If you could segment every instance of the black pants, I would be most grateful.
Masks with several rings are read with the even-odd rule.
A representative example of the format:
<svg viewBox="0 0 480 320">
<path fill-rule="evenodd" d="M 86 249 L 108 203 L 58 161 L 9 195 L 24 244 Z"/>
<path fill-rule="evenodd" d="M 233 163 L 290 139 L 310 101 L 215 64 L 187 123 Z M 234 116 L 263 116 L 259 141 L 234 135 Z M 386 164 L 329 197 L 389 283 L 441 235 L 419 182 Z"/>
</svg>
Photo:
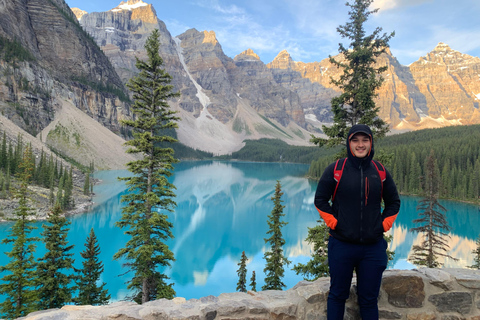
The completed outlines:
<svg viewBox="0 0 480 320">
<path fill-rule="evenodd" d="M 330 288 L 327 305 L 327 320 L 343 320 L 345 307 L 345 302 L 348 298 L 354 269 L 356 271 L 357 279 L 357 286 L 358 302 L 360 309 L 360 313 L 363 320 L 378 320 L 378 298 L 383 272 L 386 268 L 388 261 L 386 252 L 387 246 L 386 240 L 382 239 L 376 243 L 372 244 L 354 244 L 341 241 L 330 236 L 328 246 L 328 258 L 330 273 Z"/>
</svg>

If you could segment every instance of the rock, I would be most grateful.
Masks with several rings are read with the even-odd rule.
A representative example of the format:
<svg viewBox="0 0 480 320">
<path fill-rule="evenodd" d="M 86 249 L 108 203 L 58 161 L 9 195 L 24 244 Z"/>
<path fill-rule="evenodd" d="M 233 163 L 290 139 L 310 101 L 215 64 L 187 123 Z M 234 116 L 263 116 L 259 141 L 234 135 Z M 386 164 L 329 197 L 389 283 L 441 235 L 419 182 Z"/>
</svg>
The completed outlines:
<svg viewBox="0 0 480 320">
<path fill-rule="evenodd" d="M 176 298 L 172 300 L 161 299 L 140 305 L 132 302 L 119 302 L 104 306 L 66 306 L 60 309 L 35 312 L 24 318 L 30 320 L 65 319 L 71 320 L 90 319 L 127 319 L 150 320 L 197 319 L 201 320 L 226 319 L 321 319 L 326 320 L 326 298 L 328 294 L 329 278 L 323 278 L 312 282 L 302 281 L 291 289 L 284 291 L 266 291 L 242 293 L 238 292 L 224 293 L 218 296 L 208 296 L 197 299 Z M 473 307 L 473 297 L 479 297 L 480 289 L 463 287 L 457 283 L 455 279 L 470 278 L 480 280 L 480 276 L 476 271 L 463 269 L 428 270 L 416 271 L 388 270 L 384 273 L 382 289 L 387 295 L 383 293 L 379 300 L 379 319 L 431 320 L 437 319 L 448 320 L 480 320 L 480 309 Z M 356 296 L 351 294 L 346 305 L 345 319 L 360 319 Z M 436 282 L 452 282 L 455 291 L 448 291 L 445 285 L 432 284 L 431 277 L 424 275 L 435 275 Z M 402 294 L 392 295 L 397 290 Z M 423 298 L 421 292 L 429 298 Z M 412 299 L 420 299 L 416 303 Z M 405 289 L 410 286 L 412 290 Z"/>
<path fill-rule="evenodd" d="M 437 317 L 434 313 L 430 312 L 426 312 L 422 313 L 415 313 L 407 314 L 406 317 L 407 320 L 436 320 L 437 318 Z"/>
<path fill-rule="evenodd" d="M 379 309 L 379 318 L 384 319 L 401 319 L 402 317 L 401 313 L 389 311 L 387 310 L 383 310 Z"/>
<path fill-rule="evenodd" d="M 422 268 L 421 268 L 417 270 L 426 276 L 430 279 L 430 283 L 436 286 L 442 287 L 443 289 L 448 291 L 453 289 L 453 284 L 454 280 L 450 273 L 448 273 L 440 269 Z"/>
<path fill-rule="evenodd" d="M 386 277 L 382 280 L 382 287 L 388 295 L 388 302 L 396 307 L 405 308 L 419 308 L 423 306 L 425 295 L 423 278 L 412 274 L 401 275 Z"/>
<path fill-rule="evenodd" d="M 470 311 L 473 303 L 473 299 L 472 295 L 468 292 L 446 292 L 444 293 L 432 295 L 427 299 L 434 304 L 439 312 L 457 312 L 463 315 L 468 314 Z"/>
<path fill-rule="evenodd" d="M 480 289 L 480 283 L 479 279 L 480 275 L 480 270 L 472 270 L 472 273 L 465 274 L 464 269 L 451 269 L 450 273 L 460 285 L 466 288 L 475 289 Z"/>
</svg>

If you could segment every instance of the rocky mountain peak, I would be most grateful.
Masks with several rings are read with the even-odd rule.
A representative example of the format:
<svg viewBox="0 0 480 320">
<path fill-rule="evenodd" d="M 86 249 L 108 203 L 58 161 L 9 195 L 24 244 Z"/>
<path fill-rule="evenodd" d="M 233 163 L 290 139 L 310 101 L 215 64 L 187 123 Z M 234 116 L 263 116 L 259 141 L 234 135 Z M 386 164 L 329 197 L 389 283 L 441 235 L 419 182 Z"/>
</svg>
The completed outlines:
<svg viewBox="0 0 480 320">
<path fill-rule="evenodd" d="M 113 12 L 131 11 L 131 20 L 140 20 L 147 23 L 158 23 L 158 19 L 155 10 L 151 4 L 146 3 L 141 0 L 130 0 L 126 1 L 122 1 L 118 6 L 111 10 Z"/>
<path fill-rule="evenodd" d="M 465 65 L 463 66 L 480 63 L 479 57 L 474 57 L 467 54 L 464 54 L 449 47 L 450 46 L 442 42 L 440 42 L 435 48 L 424 57 L 420 57 L 417 62 L 422 63 L 435 63 L 443 65 L 452 66 Z"/>
<path fill-rule="evenodd" d="M 246 61 L 251 60 L 260 61 L 260 57 L 251 49 L 250 48 L 235 56 L 234 61 Z"/>
<path fill-rule="evenodd" d="M 282 50 L 274 59 L 271 63 L 267 64 L 268 69 L 269 68 L 284 69 L 295 69 L 295 63 L 291 57 L 287 50 Z"/>
<path fill-rule="evenodd" d="M 80 20 L 81 19 L 83 15 L 87 14 L 87 12 L 78 8 L 71 8 L 71 10 L 74 14 L 76 16 L 77 20 Z"/>
<path fill-rule="evenodd" d="M 274 60 L 284 60 L 293 61 L 290 55 L 287 51 L 288 50 L 282 50 L 275 58 Z"/>
<path fill-rule="evenodd" d="M 216 38 L 216 35 L 214 31 L 203 31 L 204 36 L 203 43 L 209 43 L 213 45 L 216 45 L 218 42 Z"/>
<path fill-rule="evenodd" d="M 450 46 L 442 42 L 439 42 L 435 48 L 432 50 L 435 52 L 445 52 L 453 50 L 449 47 Z"/>
</svg>

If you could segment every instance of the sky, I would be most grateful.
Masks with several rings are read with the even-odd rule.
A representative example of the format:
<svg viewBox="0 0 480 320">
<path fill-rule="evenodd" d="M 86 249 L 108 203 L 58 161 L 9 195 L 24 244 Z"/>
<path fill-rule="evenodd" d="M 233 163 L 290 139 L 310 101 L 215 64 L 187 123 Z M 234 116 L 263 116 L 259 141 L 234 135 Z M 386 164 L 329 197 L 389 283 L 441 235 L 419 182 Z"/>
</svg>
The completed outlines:
<svg viewBox="0 0 480 320">
<path fill-rule="evenodd" d="M 156 11 L 158 18 L 164 22 L 172 36 L 176 36 L 191 28 L 201 31 L 214 31 L 225 54 L 231 58 L 249 48 L 257 54 L 264 63 L 269 63 L 283 50 L 287 50 L 294 61 L 310 62 L 323 60 L 329 56 L 338 54 L 338 43 L 348 46 L 348 39 L 341 38 L 336 29 L 347 22 L 349 9 L 343 0 L 169 0 L 142 0 L 152 4 Z M 377 13 L 370 15 L 365 25 L 368 35 L 377 27 L 382 27 L 382 34 L 395 32 L 395 36 L 390 40 L 391 53 L 404 65 L 408 65 L 433 50 L 439 42 L 445 43 L 453 49 L 476 57 L 480 57 L 480 0 L 374 0 L 370 9 L 380 9 Z M 97 12 L 108 11 L 119 5 L 122 0 L 65 0 L 71 8 L 76 7 L 88 12 Z"/>
</svg>

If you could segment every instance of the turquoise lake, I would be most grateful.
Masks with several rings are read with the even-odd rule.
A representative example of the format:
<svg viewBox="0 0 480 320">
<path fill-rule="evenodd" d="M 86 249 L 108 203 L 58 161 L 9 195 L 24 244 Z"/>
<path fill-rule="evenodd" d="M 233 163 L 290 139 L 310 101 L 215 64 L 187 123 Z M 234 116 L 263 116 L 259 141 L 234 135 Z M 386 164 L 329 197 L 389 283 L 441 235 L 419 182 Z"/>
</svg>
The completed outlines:
<svg viewBox="0 0 480 320">
<path fill-rule="evenodd" d="M 309 227 L 313 227 L 319 219 L 319 215 L 313 204 L 316 182 L 304 178 L 309 165 L 293 164 L 209 161 L 205 162 L 182 162 L 176 165 L 175 175 L 170 180 L 177 187 L 176 210 L 170 216 L 175 238 L 168 243 L 175 256 L 176 260 L 170 269 L 165 270 L 174 286 L 177 296 L 189 299 L 235 291 L 238 278 L 236 270 L 243 250 L 249 259 L 247 266 L 247 279 L 249 284 L 252 271 L 256 272 L 257 290 L 263 285 L 264 252 L 268 216 L 273 208 L 272 197 L 277 179 L 282 185 L 285 220 L 288 224 L 282 230 L 286 242 L 285 251 L 292 264 L 286 268 L 284 283 L 290 288 L 303 279 L 290 270 L 294 264 L 308 262 L 312 249 L 305 241 Z M 102 182 L 94 187 L 94 204 L 87 213 L 70 217 L 71 225 L 68 239 L 74 246 L 75 267 L 81 267 L 80 252 L 84 250 L 84 242 L 92 226 L 98 238 L 101 249 L 101 259 L 105 266 L 102 281 L 106 282 L 113 301 L 123 299 L 127 293 L 125 283 L 129 278 L 119 261 L 113 261 L 112 256 L 128 241 L 122 230 L 114 226 L 121 216 L 120 196 L 125 194 L 125 186 L 116 177 L 128 175 L 128 171 L 100 171 L 93 176 Z M 465 267 L 473 264 L 472 251 L 480 231 L 480 212 L 478 206 L 450 201 L 440 201 L 447 209 L 447 220 L 452 229 L 449 254 L 459 261 L 439 259 L 448 267 Z M 389 248 L 395 252 L 395 259 L 390 264 L 389 269 L 407 269 L 416 268 L 407 261 L 411 246 L 419 241 L 419 236 L 408 231 L 419 213 L 415 210 L 420 198 L 402 197 L 401 210 L 392 230 L 393 238 Z M 2 223 L 0 227 L 1 234 L 5 236 L 11 223 Z M 40 243 L 37 249 L 37 256 L 43 255 L 45 249 Z M 4 254 L 0 254 L 0 262 L 3 266 L 8 260 Z M 8 246 L 0 245 L 1 253 L 8 250 Z M 42 222 L 36 222 L 41 228 Z"/>
</svg>

